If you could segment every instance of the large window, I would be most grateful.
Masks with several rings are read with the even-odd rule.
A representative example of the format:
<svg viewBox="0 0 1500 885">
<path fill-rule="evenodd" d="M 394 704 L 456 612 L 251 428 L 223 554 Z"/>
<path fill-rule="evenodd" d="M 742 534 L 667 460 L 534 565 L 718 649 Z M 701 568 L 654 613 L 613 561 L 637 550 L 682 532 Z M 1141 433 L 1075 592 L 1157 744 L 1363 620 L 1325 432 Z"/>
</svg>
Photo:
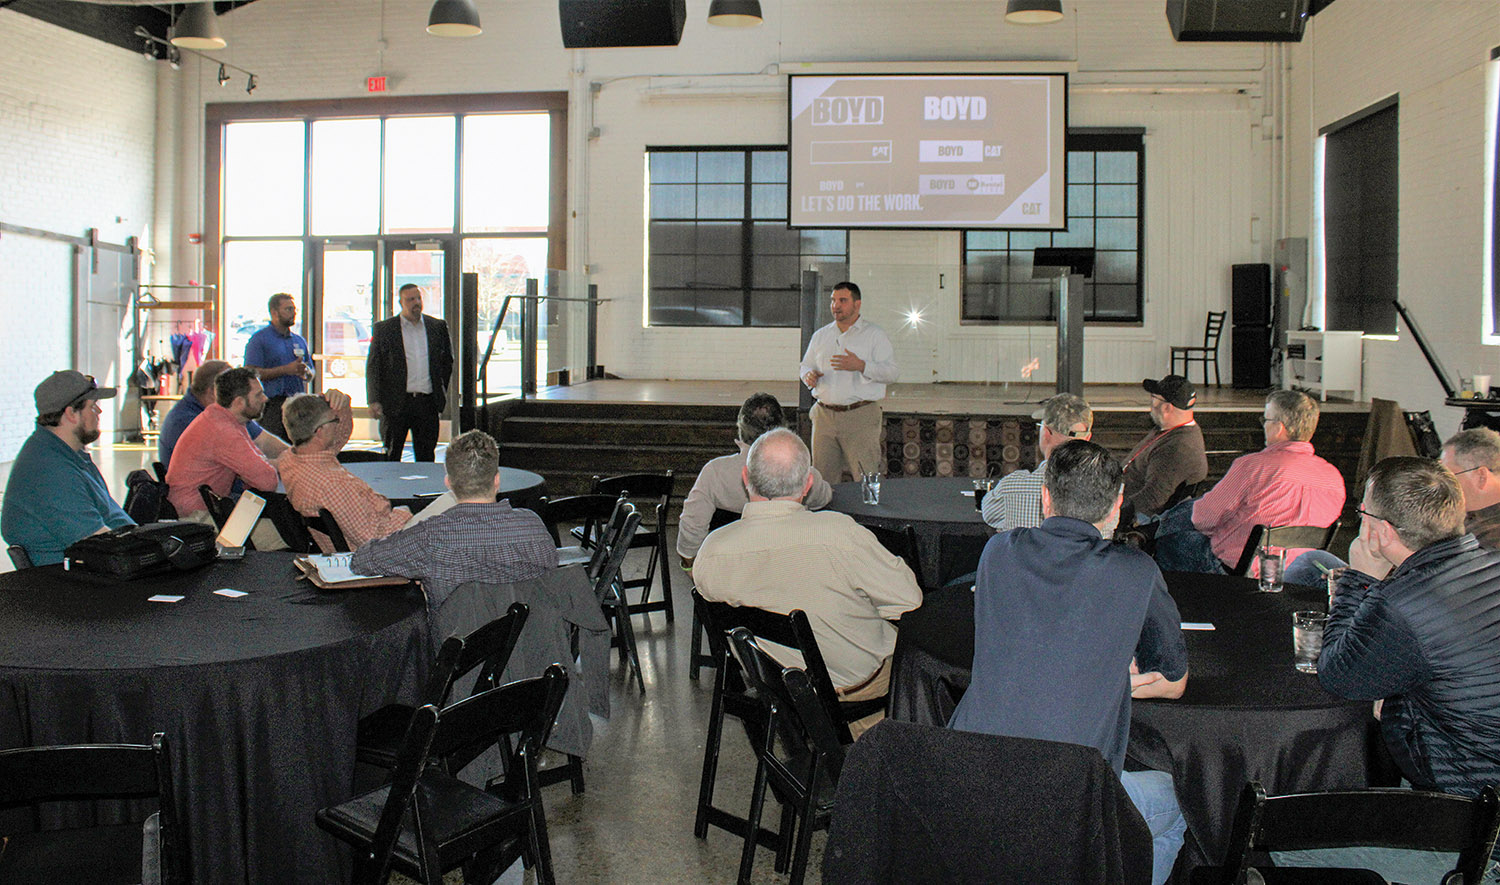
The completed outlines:
<svg viewBox="0 0 1500 885">
<path fill-rule="evenodd" d="M 649 323 L 655 325 L 796 327 L 799 323 L 800 272 L 817 267 L 827 279 L 843 279 L 848 266 L 848 236 L 843 230 L 792 230 L 787 227 L 787 151 L 780 146 L 739 148 L 648 148 L 647 157 L 649 219 L 648 238 Z"/>
<path fill-rule="evenodd" d="M 964 284 L 962 302 L 963 323 L 1046 322 L 1056 319 L 1054 287 L 1050 279 L 1033 280 L 1033 250 L 1040 247 L 1093 247 L 1096 251 L 1095 275 L 1084 287 L 1085 319 L 1091 322 L 1133 323 L 1142 321 L 1142 265 L 1139 248 L 1143 237 L 1144 152 L 1142 130 L 1113 130 L 1105 131 L 1070 131 L 1067 138 L 1068 196 L 1068 230 L 1053 232 L 967 231 L 963 237 Z"/>
<path fill-rule="evenodd" d="M 1398 318 L 1393 303 L 1398 293 L 1398 105 L 1394 96 L 1345 119 L 1323 128 L 1322 237 L 1323 287 L 1327 330 L 1356 330 L 1368 334 L 1395 335 Z"/>
</svg>

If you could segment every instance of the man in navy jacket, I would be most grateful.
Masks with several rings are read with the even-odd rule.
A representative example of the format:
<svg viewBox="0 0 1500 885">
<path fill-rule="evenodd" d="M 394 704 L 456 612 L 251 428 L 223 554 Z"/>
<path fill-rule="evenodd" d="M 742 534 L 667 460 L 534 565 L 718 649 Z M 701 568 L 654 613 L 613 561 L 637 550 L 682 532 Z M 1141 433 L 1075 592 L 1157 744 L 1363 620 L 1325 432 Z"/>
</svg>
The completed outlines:
<svg viewBox="0 0 1500 885">
<path fill-rule="evenodd" d="M 1457 479 L 1436 460 L 1400 456 L 1381 461 L 1371 470 L 1360 510 L 1361 529 L 1350 550 L 1350 568 L 1338 581 L 1318 665 L 1319 680 L 1328 691 L 1346 698 L 1374 700 L 1384 740 L 1407 781 L 1415 788 L 1474 796 L 1486 785 L 1500 783 L 1500 560 L 1500 554 L 1481 548 L 1473 535 L 1465 533 L 1464 499 Z M 1297 852 L 1299 861 L 1318 855 L 1316 865 L 1358 866 L 1376 870 L 1392 881 L 1435 881 L 1454 866 L 1455 855 L 1354 847 L 1327 852 Z"/>
</svg>

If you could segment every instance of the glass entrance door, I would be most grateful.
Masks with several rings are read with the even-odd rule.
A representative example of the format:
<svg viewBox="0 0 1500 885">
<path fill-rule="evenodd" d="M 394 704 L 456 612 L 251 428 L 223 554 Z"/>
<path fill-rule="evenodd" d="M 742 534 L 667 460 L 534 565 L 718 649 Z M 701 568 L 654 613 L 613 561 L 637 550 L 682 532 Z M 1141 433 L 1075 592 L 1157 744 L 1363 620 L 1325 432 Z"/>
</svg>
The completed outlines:
<svg viewBox="0 0 1500 885">
<path fill-rule="evenodd" d="M 379 244 L 339 245 L 323 243 L 318 289 L 316 293 L 318 340 L 314 343 L 320 390 L 336 388 L 349 395 L 356 410 L 366 407 L 365 364 L 371 338 L 377 292 Z"/>
</svg>

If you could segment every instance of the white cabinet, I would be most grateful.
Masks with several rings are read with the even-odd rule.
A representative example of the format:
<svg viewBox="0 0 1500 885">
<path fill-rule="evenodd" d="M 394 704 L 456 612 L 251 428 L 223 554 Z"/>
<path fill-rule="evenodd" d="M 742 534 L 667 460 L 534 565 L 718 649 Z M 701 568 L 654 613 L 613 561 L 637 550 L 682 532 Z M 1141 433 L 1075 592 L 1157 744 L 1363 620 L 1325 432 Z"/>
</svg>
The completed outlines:
<svg viewBox="0 0 1500 885">
<path fill-rule="evenodd" d="M 1329 391 L 1347 392 L 1354 401 L 1363 401 L 1362 378 L 1362 331 L 1288 331 L 1286 337 L 1284 387 L 1301 389 L 1318 395 L 1321 400 L 1327 401 Z"/>
</svg>

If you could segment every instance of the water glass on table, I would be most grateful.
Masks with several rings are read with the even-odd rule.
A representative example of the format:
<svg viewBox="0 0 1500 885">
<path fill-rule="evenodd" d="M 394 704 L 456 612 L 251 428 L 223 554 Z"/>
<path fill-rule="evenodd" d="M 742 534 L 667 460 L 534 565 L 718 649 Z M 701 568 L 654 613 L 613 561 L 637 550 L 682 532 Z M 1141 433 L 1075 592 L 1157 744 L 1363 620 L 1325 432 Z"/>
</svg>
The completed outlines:
<svg viewBox="0 0 1500 885">
<path fill-rule="evenodd" d="M 862 502 L 869 505 L 878 505 L 880 500 L 881 474 L 877 472 L 866 472 L 862 474 L 861 484 Z"/>
<path fill-rule="evenodd" d="M 1325 613 L 1313 611 L 1299 611 L 1293 613 L 1293 638 L 1295 667 L 1299 672 L 1317 674 L 1317 663 L 1323 644 L 1324 631 L 1328 618 Z"/>
<path fill-rule="evenodd" d="M 997 479 L 993 477 L 979 477 L 972 480 L 974 492 L 974 501 L 976 509 L 982 509 L 984 499 L 993 489 L 997 483 Z"/>
<path fill-rule="evenodd" d="M 1262 547 L 1257 554 L 1257 561 L 1259 576 L 1259 589 L 1263 592 L 1281 592 L 1283 588 L 1284 552 L 1279 548 L 1268 548 Z"/>
</svg>

